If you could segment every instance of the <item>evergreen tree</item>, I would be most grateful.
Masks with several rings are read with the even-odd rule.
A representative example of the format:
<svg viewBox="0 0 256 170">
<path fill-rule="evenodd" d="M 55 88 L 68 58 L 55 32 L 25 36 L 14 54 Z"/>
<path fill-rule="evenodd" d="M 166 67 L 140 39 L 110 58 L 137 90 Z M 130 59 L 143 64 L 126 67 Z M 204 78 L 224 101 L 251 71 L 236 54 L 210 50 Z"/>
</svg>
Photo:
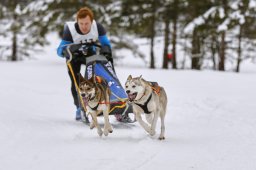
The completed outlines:
<svg viewBox="0 0 256 170">
<path fill-rule="evenodd" d="M 41 45 L 47 44 L 43 36 L 47 33 L 42 31 L 41 20 L 40 15 L 32 15 L 34 14 L 32 10 L 27 10 L 30 5 L 30 1 L 25 0 L 19 1 L 21 0 L 17 0 L 7 1 L 6 0 L 0 5 L 4 6 L 4 12 L 2 13 L 3 17 L 0 22 L 2 25 L 3 30 L 1 31 L 5 37 L 7 43 L 4 49 L 5 53 L 2 54 L 1 59 L 15 61 L 24 59 L 24 57 L 29 57 L 31 53 L 37 50 L 35 45 Z M 39 9 L 43 6 L 34 6 L 35 10 Z"/>
<path fill-rule="evenodd" d="M 1 1 L 2 10 L 1 11 L 1 22 L 0 20 L 2 30 L 1 31 L 1 35 L 5 37 L 5 42 L 8 42 L 2 48 L 2 54 L 1 58 L 13 61 L 17 61 L 18 59 L 18 55 L 26 55 L 23 50 L 22 48 L 23 47 L 19 48 L 18 47 L 22 41 L 19 40 L 20 36 L 24 33 L 22 29 L 24 28 L 22 24 L 25 20 L 24 16 L 21 11 L 22 6 L 27 4 L 27 1 L 19 1 L 17 0 L 9 1 L 3 0 L 5 1 Z"/>
<path fill-rule="evenodd" d="M 191 53 L 191 68 L 194 69 L 200 70 L 203 62 L 204 50 L 204 41 L 208 34 L 207 26 L 205 23 L 204 18 L 202 15 L 211 7 L 212 3 L 210 0 L 204 1 L 199 1 L 187 0 L 187 6 L 186 4 L 187 9 L 187 13 L 185 15 L 185 22 L 187 22 L 187 27 L 185 27 L 189 30 L 185 30 L 185 32 L 190 34 L 192 40 L 191 41 L 192 46 Z"/>
<path fill-rule="evenodd" d="M 158 13 L 161 8 L 161 1 L 155 0 L 140 0 L 132 1 L 124 0 L 122 4 L 122 19 L 124 27 L 127 31 L 127 32 L 134 33 L 137 37 L 141 37 L 148 38 L 150 41 L 150 68 L 155 68 L 154 46 L 154 41 L 157 34 L 157 31 L 156 31 L 158 23 L 159 23 L 158 18 Z"/>
<path fill-rule="evenodd" d="M 172 58 L 171 60 L 173 69 L 177 69 L 177 55 L 176 48 L 178 39 L 180 22 L 179 19 L 184 11 L 184 5 L 185 1 L 183 0 L 162 0 L 162 12 L 159 14 L 162 19 L 162 23 L 163 22 L 165 26 L 164 31 L 164 44 L 163 63 L 162 68 L 168 68 L 168 60 L 167 56 L 168 52 L 168 47 L 171 43 L 172 49 L 171 54 L 172 52 Z M 172 28 L 169 27 L 172 25 Z"/>
<path fill-rule="evenodd" d="M 253 6 L 253 1 L 247 0 L 237 0 L 230 4 L 231 9 L 229 14 L 224 22 L 233 28 L 229 31 L 231 32 L 231 30 L 236 38 L 237 36 L 237 46 L 232 47 L 236 49 L 237 53 L 236 61 L 235 60 L 236 66 L 235 71 L 238 72 L 240 71 L 240 63 L 245 59 L 246 59 L 248 53 L 243 54 L 243 52 L 247 52 L 249 50 L 247 45 L 251 44 L 251 40 L 254 39 L 252 35 L 256 35 L 255 29 L 251 33 L 250 30 L 254 25 L 253 24 L 255 20 L 255 16 L 256 10 L 255 11 L 256 3 L 255 1 Z M 249 31 L 251 35 L 247 37 L 246 35 Z M 239 30 L 237 31 L 234 30 Z"/>
</svg>

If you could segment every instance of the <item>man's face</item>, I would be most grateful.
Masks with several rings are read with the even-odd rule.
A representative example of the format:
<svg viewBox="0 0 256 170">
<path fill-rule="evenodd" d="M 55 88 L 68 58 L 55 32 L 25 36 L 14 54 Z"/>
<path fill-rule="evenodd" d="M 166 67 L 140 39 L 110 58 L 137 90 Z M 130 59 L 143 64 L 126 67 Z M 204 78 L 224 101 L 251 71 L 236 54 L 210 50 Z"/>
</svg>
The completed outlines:
<svg viewBox="0 0 256 170">
<path fill-rule="evenodd" d="M 79 28 L 83 34 L 86 34 L 90 31 L 92 23 L 89 16 L 84 17 L 86 18 L 79 18 L 78 20 L 78 24 Z"/>
</svg>

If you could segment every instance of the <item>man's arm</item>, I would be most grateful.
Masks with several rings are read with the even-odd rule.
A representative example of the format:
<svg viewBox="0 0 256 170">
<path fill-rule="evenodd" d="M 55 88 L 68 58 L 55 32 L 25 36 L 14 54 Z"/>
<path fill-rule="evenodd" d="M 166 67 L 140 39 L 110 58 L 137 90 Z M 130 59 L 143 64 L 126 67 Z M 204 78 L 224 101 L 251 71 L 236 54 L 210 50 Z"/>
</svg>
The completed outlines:
<svg viewBox="0 0 256 170">
<path fill-rule="evenodd" d="M 73 40 L 69 29 L 67 25 L 64 26 L 63 36 L 61 41 L 57 49 L 57 53 L 59 55 L 57 56 L 64 57 L 64 53 L 63 53 L 66 48 L 66 45 L 69 44 L 73 43 Z"/>
<path fill-rule="evenodd" d="M 99 41 L 102 47 L 100 53 L 105 56 L 106 56 L 107 59 L 112 62 L 113 65 L 113 63 L 112 54 L 110 41 L 109 40 L 106 34 L 106 30 L 105 29 L 101 24 L 97 23 L 97 25 L 99 36 Z"/>
<path fill-rule="evenodd" d="M 109 46 L 110 49 L 111 47 L 111 45 L 109 40 L 106 34 L 106 30 L 105 29 L 101 24 L 97 23 L 97 25 L 99 36 L 99 41 L 102 46 Z"/>
<path fill-rule="evenodd" d="M 106 34 L 105 35 L 99 36 L 99 40 L 101 45 L 104 46 L 109 46 L 111 49 L 111 45 L 109 40 Z"/>
</svg>

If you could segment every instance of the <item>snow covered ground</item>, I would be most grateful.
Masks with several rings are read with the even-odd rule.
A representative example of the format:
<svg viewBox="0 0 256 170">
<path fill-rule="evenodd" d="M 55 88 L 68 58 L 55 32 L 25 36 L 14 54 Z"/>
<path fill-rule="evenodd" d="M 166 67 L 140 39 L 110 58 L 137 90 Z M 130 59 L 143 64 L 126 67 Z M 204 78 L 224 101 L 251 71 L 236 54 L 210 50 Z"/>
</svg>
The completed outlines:
<svg viewBox="0 0 256 170">
<path fill-rule="evenodd" d="M 142 75 L 147 80 L 157 81 L 166 89 L 169 99 L 166 120 L 166 141 L 157 140 L 160 131 L 159 122 L 157 128 L 157 135 L 153 137 L 148 136 L 137 122 L 133 124 L 118 123 L 112 115 L 110 119 L 114 132 L 107 137 L 98 137 L 96 130 L 90 130 L 88 126 L 74 120 L 74 110 L 70 89 L 70 82 L 64 61 L 56 56 L 53 48 L 48 51 L 44 52 L 38 60 L 13 63 L 5 62 L 0 62 L 0 150 L 0 169 L 9 170 L 92 170 L 112 170 L 116 169 L 129 170 L 151 170 L 155 169 L 170 170 L 256 170 L 256 131 L 256 103 L 256 94 L 255 90 L 256 84 L 256 72 L 255 65 L 250 67 L 249 71 L 244 68 L 242 74 L 207 71 L 181 71 L 139 68 L 116 67 L 117 74 L 123 85 L 129 74 L 136 76 Z"/>
</svg>

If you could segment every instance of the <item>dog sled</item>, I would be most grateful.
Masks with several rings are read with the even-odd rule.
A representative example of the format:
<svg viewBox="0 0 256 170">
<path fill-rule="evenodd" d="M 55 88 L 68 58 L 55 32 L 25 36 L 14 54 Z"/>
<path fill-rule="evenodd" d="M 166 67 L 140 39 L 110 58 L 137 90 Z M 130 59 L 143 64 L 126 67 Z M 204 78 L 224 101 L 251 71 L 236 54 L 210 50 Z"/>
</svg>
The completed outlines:
<svg viewBox="0 0 256 170">
<path fill-rule="evenodd" d="M 101 50 L 101 45 L 94 43 L 81 43 L 77 44 L 68 44 L 66 50 L 68 54 L 69 58 L 68 58 L 66 63 L 72 75 L 77 91 L 78 96 L 82 110 L 84 114 L 84 119 L 86 123 L 89 123 L 88 116 L 86 113 L 86 107 L 81 95 L 80 96 L 79 84 L 79 80 L 77 80 L 75 75 L 74 74 L 73 69 L 70 63 L 73 59 L 76 59 L 76 57 L 86 57 L 86 63 L 85 61 L 86 67 L 86 68 L 85 72 L 83 76 L 87 79 L 89 79 L 93 76 L 98 76 L 103 77 L 106 81 L 111 91 L 110 102 L 110 110 L 109 115 L 122 115 L 130 113 L 132 113 L 132 106 L 127 103 L 128 99 L 128 97 L 117 76 L 111 62 L 107 60 L 107 59 L 104 55 L 100 54 L 99 50 Z M 80 56 L 82 55 L 77 56 L 73 55 L 74 52 L 79 51 L 83 53 L 83 54 L 87 54 L 87 50 L 89 46 L 97 47 L 97 51 L 96 54 L 88 57 L 86 56 Z"/>
</svg>

